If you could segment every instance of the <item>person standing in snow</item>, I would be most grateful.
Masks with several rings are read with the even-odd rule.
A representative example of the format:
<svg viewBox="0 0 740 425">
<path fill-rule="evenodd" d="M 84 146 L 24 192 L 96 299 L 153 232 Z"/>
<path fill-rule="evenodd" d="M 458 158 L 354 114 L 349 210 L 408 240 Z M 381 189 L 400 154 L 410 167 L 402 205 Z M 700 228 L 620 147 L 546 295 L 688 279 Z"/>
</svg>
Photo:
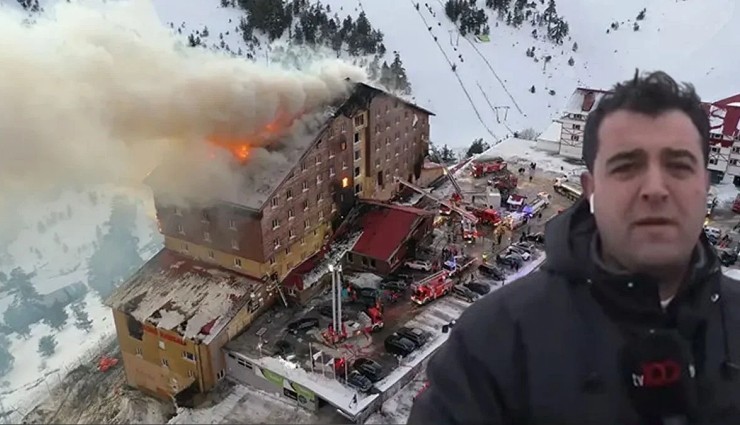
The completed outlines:
<svg viewBox="0 0 740 425">
<path fill-rule="evenodd" d="M 740 283 L 723 276 L 718 258 L 702 231 L 709 185 L 708 159 L 709 121 L 692 86 L 677 84 L 669 75 L 657 71 L 614 86 L 589 115 L 584 129 L 583 156 L 588 168 L 581 178 L 585 196 L 546 225 L 545 247 L 547 259 L 541 269 L 472 304 L 459 319 L 449 338 L 428 364 L 429 388 L 415 400 L 408 424 L 645 425 L 740 425 Z"/>
</svg>

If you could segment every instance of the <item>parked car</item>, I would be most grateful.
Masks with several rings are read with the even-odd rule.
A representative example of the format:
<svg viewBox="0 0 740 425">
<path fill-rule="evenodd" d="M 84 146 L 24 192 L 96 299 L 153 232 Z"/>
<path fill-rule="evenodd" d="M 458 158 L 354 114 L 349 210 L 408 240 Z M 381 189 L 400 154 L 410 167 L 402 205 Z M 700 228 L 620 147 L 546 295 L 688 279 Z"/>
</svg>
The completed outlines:
<svg viewBox="0 0 740 425">
<path fill-rule="evenodd" d="M 410 286 L 408 282 L 402 281 L 386 281 L 379 284 L 381 289 L 394 291 L 401 292 L 408 290 Z"/>
<path fill-rule="evenodd" d="M 274 347 L 275 351 L 275 355 L 287 360 L 291 360 L 291 359 L 295 358 L 295 352 L 294 348 L 290 342 L 281 339 L 275 342 Z"/>
<path fill-rule="evenodd" d="M 405 261 L 405 266 L 409 268 L 414 270 L 427 271 L 431 271 L 432 266 L 430 262 L 429 261 L 419 260 L 411 260 L 406 262 Z"/>
<path fill-rule="evenodd" d="M 357 292 L 359 297 L 376 298 L 380 295 L 378 290 L 374 288 L 366 287 L 357 287 Z"/>
<path fill-rule="evenodd" d="M 544 233 L 539 233 L 531 234 L 527 234 L 524 238 L 525 241 L 534 243 L 539 244 L 544 244 L 545 242 L 545 238 Z"/>
<path fill-rule="evenodd" d="M 413 342 L 406 338 L 395 333 L 386 338 L 384 342 L 385 350 L 389 353 L 394 355 L 398 355 L 403 357 L 407 356 L 416 350 L 417 346 Z"/>
<path fill-rule="evenodd" d="M 466 287 L 462 285 L 457 285 L 452 288 L 451 294 L 455 297 L 464 301 L 471 303 L 475 302 L 480 296 L 480 295 L 472 291 Z"/>
<path fill-rule="evenodd" d="M 425 344 L 428 340 L 430 336 L 428 333 L 420 329 L 411 327 L 400 327 L 395 333 L 411 341 L 415 344 L 417 348 Z"/>
<path fill-rule="evenodd" d="M 523 261 L 529 261 L 531 258 L 531 253 L 528 251 L 516 245 L 512 245 L 507 248 L 506 253 L 509 254 L 517 255 L 521 257 Z"/>
<path fill-rule="evenodd" d="M 523 260 L 519 257 L 514 255 L 508 254 L 503 255 L 497 255 L 496 260 L 497 264 L 498 264 L 514 268 L 515 267 L 519 267 L 523 264 Z"/>
<path fill-rule="evenodd" d="M 469 282 L 463 285 L 465 286 L 465 287 L 474 292 L 480 295 L 485 295 L 489 293 L 491 289 L 490 285 L 483 283 L 473 282 Z"/>
<path fill-rule="evenodd" d="M 371 380 L 360 372 L 356 370 L 352 370 L 347 376 L 346 384 L 352 388 L 362 393 L 368 393 L 373 389 L 373 384 Z"/>
<path fill-rule="evenodd" d="M 375 361 L 370 359 L 361 357 L 355 360 L 352 367 L 366 377 L 373 383 L 380 381 L 385 375 L 385 374 L 381 365 Z"/>
<path fill-rule="evenodd" d="M 319 327 L 319 318 L 307 317 L 309 318 L 303 318 L 290 323 L 287 327 L 288 332 L 293 334 L 297 334 L 300 332 L 305 332 L 311 329 Z"/>
<path fill-rule="evenodd" d="M 502 270 L 494 265 L 487 263 L 483 263 L 479 265 L 478 270 L 480 273 L 493 279 L 497 281 L 504 281 L 506 278 L 506 273 Z"/>
</svg>

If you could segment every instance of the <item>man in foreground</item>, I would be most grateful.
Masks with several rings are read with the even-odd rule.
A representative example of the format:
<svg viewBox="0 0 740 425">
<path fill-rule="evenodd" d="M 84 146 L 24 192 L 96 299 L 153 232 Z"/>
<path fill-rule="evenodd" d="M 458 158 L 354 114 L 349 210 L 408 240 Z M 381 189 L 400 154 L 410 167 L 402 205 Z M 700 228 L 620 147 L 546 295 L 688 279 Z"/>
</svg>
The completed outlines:
<svg viewBox="0 0 740 425">
<path fill-rule="evenodd" d="M 657 72 L 617 85 L 588 117 L 584 132 L 584 157 L 588 170 L 581 178 L 585 197 L 549 222 L 546 231 L 546 262 L 542 269 L 485 297 L 469 308 L 458 321 L 447 342 L 428 364 L 429 388 L 416 399 L 408 424 L 654 425 L 691 424 L 740 425 L 740 283 L 724 278 L 716 255 L 703 233 L 709 177 L 706 168 L 708 158 L 709 122 L 691 85 L 680 86 L 665 73 Z"/>
</svg>

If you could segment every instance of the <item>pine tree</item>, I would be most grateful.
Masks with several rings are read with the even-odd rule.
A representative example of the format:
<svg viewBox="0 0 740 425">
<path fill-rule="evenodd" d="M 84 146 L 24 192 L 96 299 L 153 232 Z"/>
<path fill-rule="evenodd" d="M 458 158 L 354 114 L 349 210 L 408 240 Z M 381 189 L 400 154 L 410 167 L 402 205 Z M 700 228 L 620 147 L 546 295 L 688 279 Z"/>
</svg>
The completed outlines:
<svg viewBox="0 0 740 425">
<path fill-rule="evenodd" d="M 49 357 L 54 354 L 57 347 L 57 343 L 54 336 L 48 335 L 40 338 L 38 346 L 38 351 L 42 357 Z"/>
<path fill-rule="evenodd" d="M 36 290 L 31 280 L 35 275 L 35 273 L 25 273 L 21 268 L 17 267 L 11 271 L 9 276 L 3 275 L 5 274 L 0 275 L 0 293 L 6 293 L 11 296 L 15 297 L 16 301 L 21 302 L 39 302 L 42 298 Z"/>
<path fill-rule="evenodd" d="M 85 309 L 87 304 L 83 301 L 76 303 L 72 304 L 71 308 L 75 319 L 75 327 L 82 330 L 89 333 L 92 328 L 92 323 L 86 310 Z"/>
<path fill-rule="evenodd" d="M 398 52 L 395 52 L 394 59 L 390 66 L 391 73 L 394 78 L 394 82 L 392 84 L 394 85 L 394 89 L 400 91 L 405 94 L 410 94 L 411 90 L 410 84 Z"/>
<path fill-rule="evenodd" d="M 67 313 L 63 304 L 59 303 L 54 303 L 51 307 L 47 308 L 44 314 L 42 321 L 46 324 L 53 329 L 58 330 L 63 329 L 66 324 L 69 317 Z"/>
<path fill-rule="evenodd" d="M 12 369 L 14 362 L 14 357 L 10 351 L 11 344 L 9 339 L 4 335 L 0 333 L 0 377 L 4 376 Z"/>
<path fill-rule="evenodd" d="M 557 19 L 557 12 L 556 7 L 555 0 L 549 0 L 548 5 L 544 12 L 543 13 L 543 19 L 545 23 L 550 24 L 556 17 Z"/>
</svg>

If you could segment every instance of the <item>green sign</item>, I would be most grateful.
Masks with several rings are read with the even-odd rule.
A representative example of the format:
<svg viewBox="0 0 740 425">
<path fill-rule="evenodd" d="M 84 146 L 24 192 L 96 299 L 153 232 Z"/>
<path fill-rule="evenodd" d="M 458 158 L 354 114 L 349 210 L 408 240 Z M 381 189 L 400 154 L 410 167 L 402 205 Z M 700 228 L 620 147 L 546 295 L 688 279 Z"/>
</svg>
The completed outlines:
<svg viewBox="0 0 740 425">
<path fill-rule="evenodd" d="M 279 387 L 282 388 L 284 387 L 284 379 L 282 376 L 275 373 L 269 370 L 263 368 L 259 368 L 265 378 Z"/>
<path fill-rule="evenodd" d="M 299 395 L 299 400 L 301 395 L 302 396 L 304 397 L 306 401 L 310 402 L 314 402 L 315 400 L 315 393 L 308 389 L 298 384 L 291 382 L 290 383 L 290 384 L 294 391 Z M 300 401 L 304 402 L 303 400 Z"/>
</svg>

